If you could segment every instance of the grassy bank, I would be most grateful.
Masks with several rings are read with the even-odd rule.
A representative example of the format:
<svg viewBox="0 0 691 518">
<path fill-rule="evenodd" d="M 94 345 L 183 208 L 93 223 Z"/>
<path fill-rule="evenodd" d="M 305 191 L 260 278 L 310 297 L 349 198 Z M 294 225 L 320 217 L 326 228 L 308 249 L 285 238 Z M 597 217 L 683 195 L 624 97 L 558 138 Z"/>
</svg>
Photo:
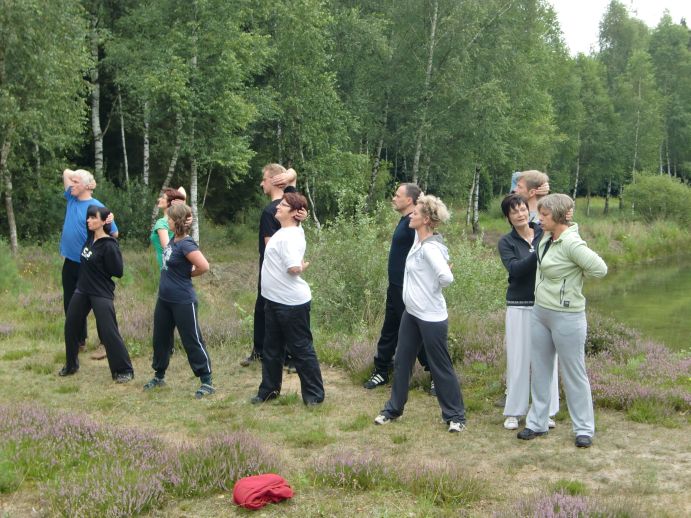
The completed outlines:
<svg viewBox="0 0 691 518">
<path fill-rule="evenodd" d="M 137 379 L 127 386 L 113 385 L 103 363 L 84 358 L 79 374 L 66 380 L 55 376 L 64 358 L 59 260 L 54 247 L 24 248 L 16 264 L 3 257 L 3 283 L 0 287 L 0 381 L 4 387 L 0 405 L 0 513 L 19 517 L 36 510 L 44 515 L 123 516 L 212 516 L 247 513 L 232 507 L 229 490 L 237 477 L 272 470 L 286 477 L 297 492 L 293 501 L 262 510 L 263 516 L 449 516 L 548 516 L 557 509 L 582 516 L 682 516 L 691 512 L 685 492 L 690 478 L 688 425 L 690 361 L 688 351 L 675 354 L 611 320 L 589 314 L 588 365 L 593 384 L 598 434 L 593 449 L 575 451 L 563 399 L 556 430 L 544 439 L 522 444 L 502 428 L 501 411 L 492 404 L 503 393 L 503 301 L 506 277 L 493 249 L 463 237 L 463 227 L 457 223 L 446 230 L 456 282 L 446 294 L 451 316 L 449 349 L 462 382 L 469 420 L 468 432 L 452 437 L 440 421 L 438 404 L 425 393 L 430 376 L 416 370 L 405 418 L 387 427 L 374 427 L 372 420 L 388 397 L 388 389 L 365 391 L 359 386 L 370 367 L 383 312 L 386 254 L 395 216 L 385 209 L 370 218 L 340 222 L 317 236 L 309 231 L 308 255 L 313 265 L 305 275 L 313 290 L 313 324 L 316 348 L 323 366 L 327 398 L 322 407 L 306 409 L 300 402 L 297 376 L 285 375 L 283 398 L 256 408 L 248 403 L 261 378 L 260 367 L 240 368 L 237 362 L 249 352 L 256 281 L 256 242 L 251 229 L 213 229 L 202 236 L 202 248 L 212 264 L 211 272 L 195 282 L 200 299 L 200 323 L 210 350 L 218 394 L 206 401 L 193 400 L 196 383 L 180 349 L 173 357 L 168 387 L 152 395 L 140 389 L 150 375 L 151 321 L 156 290 L 155 262 L 150 251 L 125 247 L 126 276 L 118 283 L 116 305 L 120 327 L 133 359 Z M 90 346 L 94 348 L 96 332 L 90 320 Z"/>
</svg>

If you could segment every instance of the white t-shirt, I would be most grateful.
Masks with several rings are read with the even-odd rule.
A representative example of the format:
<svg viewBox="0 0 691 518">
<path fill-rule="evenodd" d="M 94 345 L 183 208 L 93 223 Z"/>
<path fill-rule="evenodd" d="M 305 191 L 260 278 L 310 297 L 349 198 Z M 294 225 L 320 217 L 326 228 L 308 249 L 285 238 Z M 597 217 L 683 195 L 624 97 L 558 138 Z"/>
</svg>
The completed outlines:
<svg viewBox="0 0 691 518">
<path fill-rule="evenodd" d="M 300 305 L 311 301 L 311 291 L 308 284 L 298 275 L 289 274 L 288 269 L 292 267 L 301 266 L 306 248 L 306 242 L 303 229 L 299 226 L 281 228 L 271 237 L 266 247 L 261 273 L 261 294 L 265 299 L 285 305 Z"/>
</svg>

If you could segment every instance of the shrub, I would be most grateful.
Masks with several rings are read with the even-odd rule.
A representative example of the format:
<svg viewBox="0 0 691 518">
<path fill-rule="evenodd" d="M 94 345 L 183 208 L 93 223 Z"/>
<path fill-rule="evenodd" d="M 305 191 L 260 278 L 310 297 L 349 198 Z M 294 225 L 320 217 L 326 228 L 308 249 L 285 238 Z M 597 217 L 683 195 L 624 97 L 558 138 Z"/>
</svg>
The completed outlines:
<svg viewBox="0 0 691 518">
<path fill-rule="evenodd" d="M 624 199 L 626 203 L 634 208 L 634 212 L 638 217 L 648 221 L 659 219 L 673 220 L 681 224 L 691 223 L 691 205 L 689 201 L 691 194 L 691 189 L 678 179 L 665 175 L 636 174 L 633 183 L 627 186 L 624 192 Z"/>
<path fill-rule="evenodd" d="M 23 286 L 23 283 L 19 273 L 15 259 L 12 255 L 9 246 L 4 240 L 0 238 L 0 293 L 9 292 L 14 292 Z"/>
</svg>

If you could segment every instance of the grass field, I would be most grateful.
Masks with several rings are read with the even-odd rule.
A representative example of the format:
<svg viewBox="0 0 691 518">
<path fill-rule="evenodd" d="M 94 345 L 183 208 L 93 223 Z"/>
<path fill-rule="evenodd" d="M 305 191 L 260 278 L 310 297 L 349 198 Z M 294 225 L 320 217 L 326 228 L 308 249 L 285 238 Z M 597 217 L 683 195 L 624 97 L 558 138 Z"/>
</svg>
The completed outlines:
<svg viewBox="0 0 691 518">
<path fill-rule="evenodd" d="M 260 366 L 240 367 L 238 362 L 249 352 L 256 277 L 256 259 L 253 238 L 221 246 L 218 237 L 204 249 L 212 265 L 212 272 L 195 282 L 200 299 L 201 323 L 210 352 L 218 394 L 199 402 L 192 397 L 197 385 L 181 349 L 174 354 L 165 389 L 145 394 L 141 387 L 150 378 L 151 317 L 155 299 L 154 262 L 150 251 L 125 249 L 126 277 L 118 283 L 116 304 L 121 330 L 133 357 L 136 379 L 123 387 L 111 382 L 106 363 L 83 358 L 79 374 L 65 379 L 56 376 L 64 360 L 63 319 L 60 285 L 60 261 L 53 248 L 25 248 L 17 264 L 19 284 L 1 293 L 0 353 L 0 516 L 145 516 L 206 517 L 249 514 L 233 505 L 231 487 L 238 476 L 271 470 L 285 477 L 296 491 L 293 500 L 264 508 L 260 516 L 688 516 L 691 512 L 691 440 L 689 436 L 689 352 L 674 356 L 593 315 L 590 348 L 610 344 L 610 350 L 589 360 L 596 398 L 597 435 L 592 449 L 576 450 L 564 401 L 555 428 L 547 437 L 525 443 L 502 428 L 503 416 L 492 404 L 502 392 L 501 311 L 452 316 L 450 348 L 463 386 L 469 428 L 461 434 L 448 434 L 435 400 L 424 391 L 430 378 L 417 371 L 404 418 L 383 428 L 372 423 L 387 398 L 389 387 L 367 392 L 360 385 L 374 352 L 380 312 L 367 325 L 346 331 L 314 322 L 315 342 L 325 378 L 326 402 L 316 409 L 302 406 L 296 374 L 285 374 L 282 398 L 258 407 L 249 403 L 260 381 Z M 90 319 L 90 348 L 96 345 L 95 327 Z M 315 305 L 325 295 L 314 289 Z M 307 281 L 322 286 L 307 274 Z"/>
</svg>

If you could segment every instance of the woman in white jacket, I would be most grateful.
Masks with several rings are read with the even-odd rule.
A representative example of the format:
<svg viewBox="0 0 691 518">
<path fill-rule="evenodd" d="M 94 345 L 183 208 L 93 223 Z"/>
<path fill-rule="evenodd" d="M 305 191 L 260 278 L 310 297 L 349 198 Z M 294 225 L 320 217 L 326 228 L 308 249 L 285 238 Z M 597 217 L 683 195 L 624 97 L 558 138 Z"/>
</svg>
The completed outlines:
<svg viewBox="0 0 691 518">
<path fill-rule="evenodd" d="M 417 354 L 421 347 L 425 348 L 443 419 L 449 426 L 448 432 L 459 432 L 465 429 L 465 410 L 459 382 L 453 367 L 447 348 L 448 329 L 448 315 L 442 289 L 453 282 L 453 275 L 449 267 L 449 254 L 441 236 L 433 231 L 450 218 L 449 213 L 442 201 L 432 195 L 424 195 L 419 198 L 412 214 L 409 226 L 416 231 L 416 239 L 406 259 L 403 292 L 405 307 L 399 330 L 398 344 L 394 362 L 393 384 L 390 398 L 381 412 L 375 419 L 375 423 L 380 425 L 387 424 L 401 416 L 408 398 L 410 378 Z"/>
</svg>

